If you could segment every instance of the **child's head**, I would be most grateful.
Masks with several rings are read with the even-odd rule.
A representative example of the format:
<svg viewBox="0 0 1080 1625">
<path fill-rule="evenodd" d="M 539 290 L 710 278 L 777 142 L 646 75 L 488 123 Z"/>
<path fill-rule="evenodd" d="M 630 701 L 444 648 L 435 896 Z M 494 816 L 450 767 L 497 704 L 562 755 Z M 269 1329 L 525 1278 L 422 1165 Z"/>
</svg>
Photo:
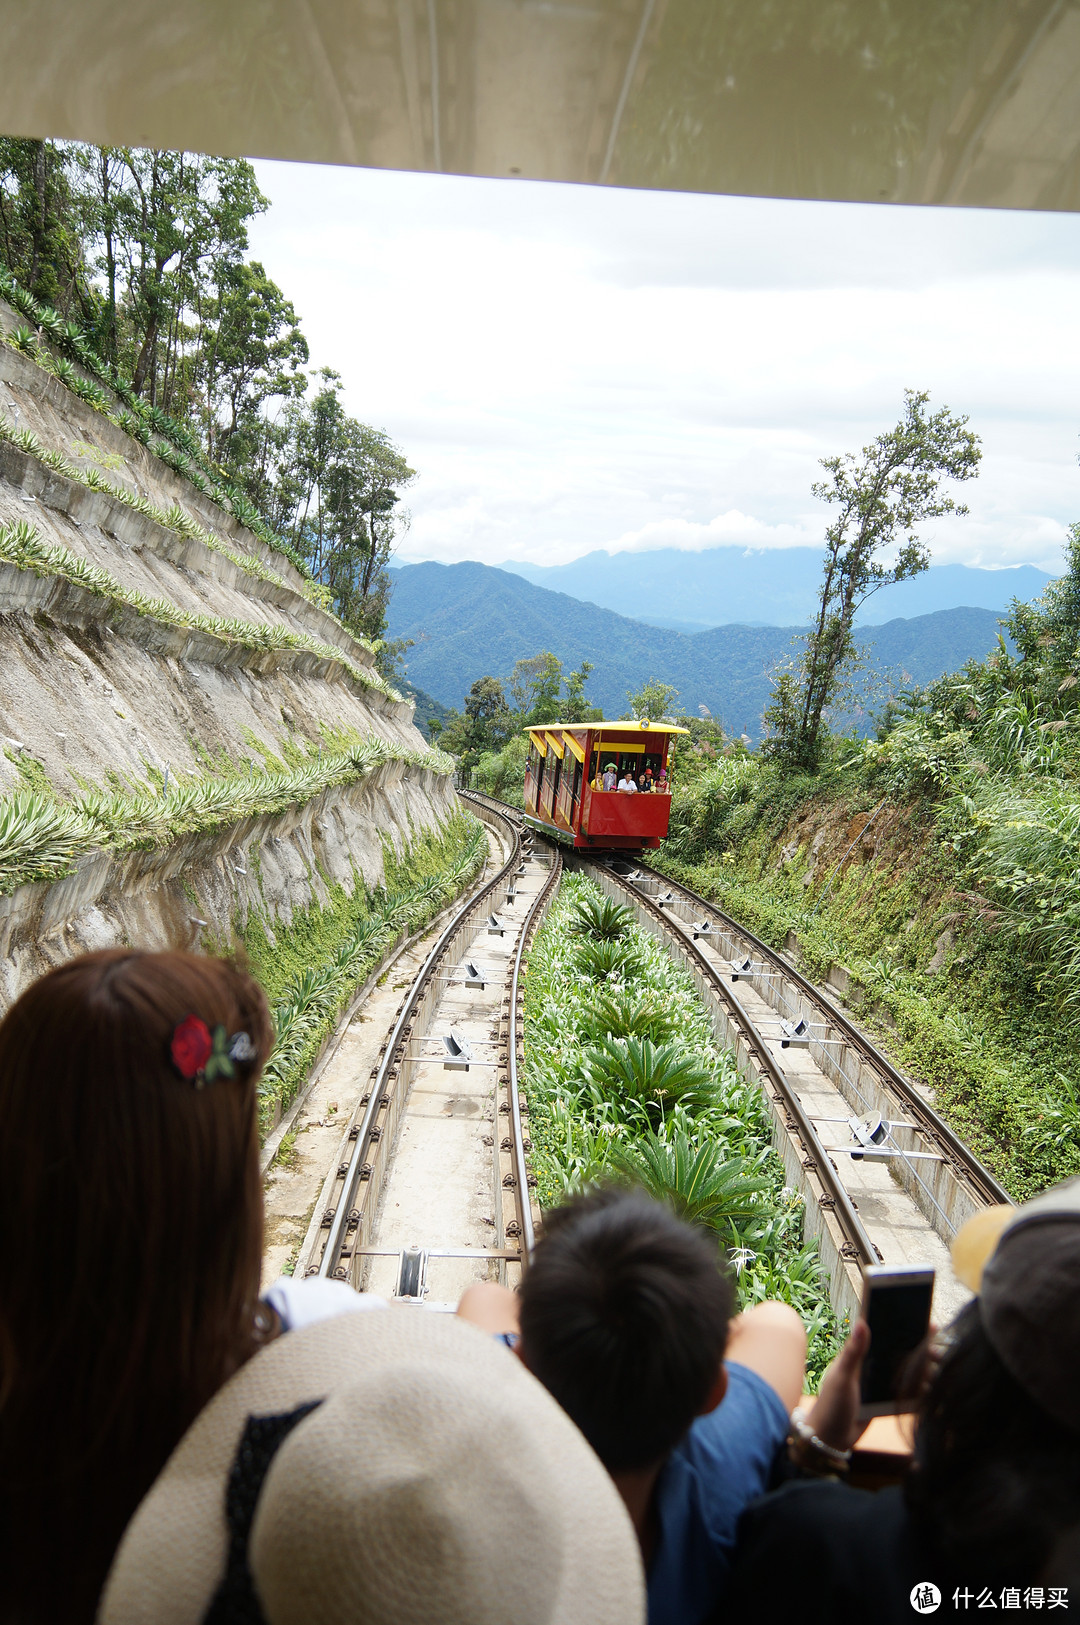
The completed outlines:
<svg viewBox="0 0 1080 1625">
<path fill-rule="evenodd" d="M 521 1353 L 528 1367 L 563 1406 L 611 1472 L 649 1467 L 667 1455 L 707 1403 L 717 1381 L 733 1307 L 732 1287 L 721 1266 L 716 1242 L 643 1194 L 603 1190 L 576 1199 L 547 1216 L 542 1236 L 520 1290 Z"/>
</svg>

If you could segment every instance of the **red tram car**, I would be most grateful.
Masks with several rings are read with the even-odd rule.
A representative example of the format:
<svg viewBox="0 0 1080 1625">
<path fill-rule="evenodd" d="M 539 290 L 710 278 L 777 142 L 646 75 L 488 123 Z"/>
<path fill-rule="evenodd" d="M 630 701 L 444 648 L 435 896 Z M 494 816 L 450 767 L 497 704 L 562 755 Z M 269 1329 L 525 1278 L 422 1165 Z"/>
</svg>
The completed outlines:
<svg viewBox="0 0 1080 1625">
<path fill-rule="evenodd" d="M 633 851 L 658 846 L 667 833 L 671 801 L 667 778 L 671 736 L 688 733 L 688 729 L 642 721 L 551 725 L 528 730 L 530 742 L 524 781 L 525 821 L 543 833 L 580 849 Z M 602 788 L 604 773 L 611 766 L 618 781 L 630 772 L 636 782 L 645 774 L 664 787 L 637 794 Z"/>
</svg>

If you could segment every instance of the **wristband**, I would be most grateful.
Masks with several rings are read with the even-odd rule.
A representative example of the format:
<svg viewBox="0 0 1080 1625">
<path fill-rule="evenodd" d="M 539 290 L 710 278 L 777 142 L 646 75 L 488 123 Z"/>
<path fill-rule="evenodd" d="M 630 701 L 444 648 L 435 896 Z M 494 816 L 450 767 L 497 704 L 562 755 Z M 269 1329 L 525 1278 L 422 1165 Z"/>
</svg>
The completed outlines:
<svg viewBox="0 0 1080 1625">
<path fill-rule="evenodd" d="M 795 1440 L 800 1444 L 807 1447 L 827 1462 L 832 1470 L 842 1472 L 848 1469 L 852 1454 L 851 1450 L 841 1450 L 829 1445 L 819 1438 L 810 1425 L 805 1413 L 801 1407 L 797 1407 L 792 1413 L 791 1424 Z"/>
</svg>

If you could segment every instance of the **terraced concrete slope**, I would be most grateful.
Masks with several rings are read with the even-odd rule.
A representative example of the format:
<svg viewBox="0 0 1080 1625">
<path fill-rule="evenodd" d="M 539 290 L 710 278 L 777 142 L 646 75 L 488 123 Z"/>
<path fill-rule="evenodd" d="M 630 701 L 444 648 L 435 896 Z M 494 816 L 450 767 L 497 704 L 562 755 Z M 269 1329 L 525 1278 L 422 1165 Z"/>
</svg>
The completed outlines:
<svg viewBox="0 0 1080 1625">
<path fill-rule="evenodd" d="M 121 404 L 98 411 L 40 363 L 50 352 L 30 344 L 14 311 L 0 304 L 0 595 L 0 1006 L 44 968 L 86 948 L 124 942 L 157 947 L 225 943 L 255 908 L 270 923 L 325 895 L 330 883 L 381 880 L 385 839 L 399 850 L 414 834 L 442 823 L 456 805 L 447 759 L 430 751 L 412 724 L 413 705 L 394 694 L 375 670 L 373 652 L 325 611 L 321 590 L 190 481 L 124 430 Z"/>
</svg>

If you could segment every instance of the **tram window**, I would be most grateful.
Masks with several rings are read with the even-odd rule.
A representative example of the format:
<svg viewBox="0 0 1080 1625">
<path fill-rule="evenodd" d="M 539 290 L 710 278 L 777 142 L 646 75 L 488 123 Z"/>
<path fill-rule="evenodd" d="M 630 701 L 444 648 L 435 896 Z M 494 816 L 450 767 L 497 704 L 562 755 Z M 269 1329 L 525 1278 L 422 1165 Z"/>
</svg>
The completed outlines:
<svg viewBox="0 0 1080 1625">
<path fill-rule="evenodd" d="M 551 798 L 551 804 L 553 811 L 558 797 L 562 765 L 562 759 L 556 756 L 554 765 Z"/>
<path fill-rule="evenodd" d="M 576 808 L 580 796 L 582 776 L 582 764 L 575 761 L 575 765 L 572 794 L 571 799 L 571 809 Z"/>
</svg>

